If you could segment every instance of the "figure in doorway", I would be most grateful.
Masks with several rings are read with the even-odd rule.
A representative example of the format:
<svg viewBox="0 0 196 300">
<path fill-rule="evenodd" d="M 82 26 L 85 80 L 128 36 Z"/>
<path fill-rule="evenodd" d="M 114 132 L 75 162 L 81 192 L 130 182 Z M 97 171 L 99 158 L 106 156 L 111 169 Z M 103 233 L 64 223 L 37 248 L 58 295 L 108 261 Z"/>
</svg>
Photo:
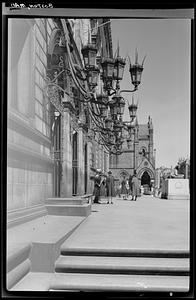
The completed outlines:
<svg viewBox="0 0 196 300">
<path fill-rule="evenodd" d="M 106 188 L 108 201 L 107 204 L 111 203 L 112 205 L 113 203 L 112 198 L 115 197 L 115 188 L 114 175 L 113 177 L 111 170 L 110 172 L 109 170 L 108 175 L 106 179 Z"/>
<path fill-rule="evenodd" d="M 128 181 L 129 181 L 129 195 L 132 195 L 132 177 L 134 177 L 130 174 Z"/>
<path fill-rule="evenodd" d="M 127 193 L 126 182 L 125 176 L 123 176 L 123 178 L 121 182 L 121 194 L 124 200 L 128 199 L 125 197 L 127 197 Z"/>
<path fill-rule="evenodd" d="M 138 196 L 139 196 L 139 179 L 138 181 L 136 170 L 134 170 L 134 173 L 132 179 L 132 197 L 131 201 L 136 201 Z"/>
<path fill-rule="evenodd" d="M 94 178 L 94 191 L 93 193 L 95 197 L 94 198 L 94 203 L 98 204 L 102 204 L 99 201 L 100 197 L 100 193 L 101 179 L 102 179 L 101 176 L 101 170 L 99 169 L 97 169 L 97 173 Z"/>
<path fill-rule="evenodd" d="M 106 197 L 106 175 L 105 174 L 101 174 L 100 190 L 100 200 L 107 198 Z"/>
</svg>

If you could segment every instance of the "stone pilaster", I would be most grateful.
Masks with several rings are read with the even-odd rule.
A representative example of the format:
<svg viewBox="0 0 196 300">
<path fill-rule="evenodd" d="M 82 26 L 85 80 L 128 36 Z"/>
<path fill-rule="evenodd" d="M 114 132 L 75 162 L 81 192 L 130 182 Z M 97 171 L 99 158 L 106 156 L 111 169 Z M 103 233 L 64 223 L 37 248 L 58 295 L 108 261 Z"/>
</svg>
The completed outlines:
<svg viewBox="0 0 196 300">
<path fill-rule="evenodd" d="M 62 178 L 61 185 L 62 183 L 61 190 L 61 197 L 68 197 L 72 196 L 72 142 L 71 123 L 71 119 L 70 110 L 66 109 L 62 117 Z"/>
<path fill-rule="evenodd" d="M 79 127 L 78 134 L 78 187 L 77 191 L 79 195 L 85 194 L 84 193 L 84 142 L 83 131 L 82 127 Z"/>
<path fill-rule="evenodd" d="M 135 129 L 134 144 L 134 169 L 137 169 L 138 165 L 139 153 L 139 145 L 138 132 L 138 128 Z"/>
</svg>

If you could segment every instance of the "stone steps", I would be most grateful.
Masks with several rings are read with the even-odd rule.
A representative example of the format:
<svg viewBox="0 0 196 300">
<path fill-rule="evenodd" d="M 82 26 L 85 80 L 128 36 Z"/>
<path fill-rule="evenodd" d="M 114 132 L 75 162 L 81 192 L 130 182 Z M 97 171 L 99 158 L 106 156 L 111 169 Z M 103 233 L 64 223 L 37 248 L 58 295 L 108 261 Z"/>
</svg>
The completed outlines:
<svg viewBox="0 0 196 300">
<path fill-rule="evenodd" d="M 31 262 L 29 259 L 30 253 L 32 246 L 29 242 L 29 244 L 24 243 L 19 245 L 17 250 L 17 245 L 16 245 L 14 250 L 7 253 L 7 262 L 6 266 L 7 272 L 6 276 L 7 278 L 7 287 L 8 291 L 10 289 L 29 272 L 30 272 L 31 266 Z"/>
<path fill-rule="evenodd" d="M 24 280 L 27 282 L 29 273 L 34 272 L 54 272 L 55 263 L 60 254 L 60 247 L 64 242 L 78 227 L 85 219 L 85 217 L 61 216 L 50 216 L 49 215 L 12 227 L 7 230 L 7 256 L 6 260 L 7 276 L 6 285 L 8 290 L 11 290 L 18 283 Z"/>
<path fill-rule="evenodd" d="M 148 291 L 155 292 L 181 292 L 189 290 L 189 252 L 185 250 L 138 249 L 107 249 L 85 248 L 67 248 L 66 243 L 61 245 L 61 254 L 55 264 L 55 275 L 54 279 L 50 284 L 50 291 L 65 291 L 69 290 L 86 291 L 124 291 L 135 292 L 140 291 L 144 292 Z"/>
<path fill-rule="evenodd" d="M 187 292 L 189 289 L 189 280 L 188 276 L 165 276 L 143 275 L 135 275 L 103 274 L 90 274 L 64 273 L 30 272 L 19 282 L 12 289 L 12 291 L 51 291 L 58 292 L 66 291 L 71 292 L 76 291 L 97 292 L 106 292 L 104 291 L 113 292 Z"/>
<path fill-rule="evenodd" d="M 90 291 L 97 292 L 95 291 L 103 292 L 101 291 L 116 292 L 122 291 L 129 292 L 187 292 L 189 289 L 189 281 L 188 276 L 165 276 L 143 275 L 135 275 L 103 274 L 88 274 L 66 273 L 56 273 L 54 277 L 51 281 L 49 291 L 56 291 Z"/>
<path fill-rule="evenodd" d="M 91 204 L 86 203 L 81 205 L 80 204 L 76 205 L 77 204 L 46 204 L 46 208 L 49 215 L 66 216 L 87 216 L 91 214 Z"/>
<path fill-rule="evenodd" d="M 172 258 L 189 258 L 189 251 L 187 250 L 173 249 L 175 250 L 159 249 L 141 249 L 119 248 L 84 248 L 74 247 L 76 248 L 67 247 L 67 242 L 66 242 L 62 244 L 61 249 L 61 255 L 83 256 L 106 256 L 119 257 L 123 256 L 132 257 L 141 257 Z"/>
<path fill-rule="evenodd" d="M 65 256 L 61 255 L 56 262 L 55 267 L 55 271 L 59 273 L 89 273 L 116 274 L 133 274 L 156 275 L 168 275 L 185 276 L 189 275 L 189 259 L 173 258 L 157 258 L 135 257 L 124 257 L 84 256 Z"/>
<path fill-rule="evenodd" d="M 49 198 L 45 199 L 45 204 L 48 205 L 82 205 L 87 203 L 88 201 L 88 199 L 83 198 L 83 200 L 80 196 L 80 198 Z"/>
</svg>

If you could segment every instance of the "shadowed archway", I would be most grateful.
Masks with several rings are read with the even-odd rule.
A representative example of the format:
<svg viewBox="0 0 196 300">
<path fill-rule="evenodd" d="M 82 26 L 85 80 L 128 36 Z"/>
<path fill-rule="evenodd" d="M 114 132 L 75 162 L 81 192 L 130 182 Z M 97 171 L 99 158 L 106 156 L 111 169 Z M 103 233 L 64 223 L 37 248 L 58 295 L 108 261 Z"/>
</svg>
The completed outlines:
<svg viewBox="0 0 196 300">
<path fill-rule="evenodd" d="M 144 172 L 141 177 L 141 185 L 143 185 L 148 184 L 150 187 L 150 183 L 151 179 L 150 176 L 147 171 L 144 171 Z"/>
</svg>

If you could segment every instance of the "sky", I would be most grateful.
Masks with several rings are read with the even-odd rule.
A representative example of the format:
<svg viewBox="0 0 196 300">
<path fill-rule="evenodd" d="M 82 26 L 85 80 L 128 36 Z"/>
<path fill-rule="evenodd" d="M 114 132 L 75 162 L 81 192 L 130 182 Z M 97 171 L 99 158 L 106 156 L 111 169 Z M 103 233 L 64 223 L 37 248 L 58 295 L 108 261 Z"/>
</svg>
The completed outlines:
<svg viewBox="0 0 196 300">
<path fill-rule="evenodd" d="M 142 80 L 137 92 L 134 93 L 134 98 L 138 105 L 137 115 L 139 124 L 145 124 L 148 120 L 148 116 L 151 116 L 154 129 L 154 147 L 156 150 L 156 168 L 163 166 L 170 168 L 175 166 L 179 158 L 186 157 L 190 157 L 190 81 L 191 25 L 191 21 L 187 19 L 111 19 L 111 24 L 113 44 L 113 52 L 115 53 L 119 39 L 120 49 L 120 56 L 125 57 L 129 54 L 132 64 L 135 60 L 135 49 L 138 49 L 140 63 L 145 55 L 147 55 L 144 64 L 144 69 L 142 75 Z M 129 71 L 129 61 L 127 60 L 123 79 L 120 85 L 121 89 L 133 89 Z M 130 103 L 133 93 L 124 93 L 123 95 Z M 129 120 L 128 108 L 125 108 L 124 120 Z"/>
</svg>

